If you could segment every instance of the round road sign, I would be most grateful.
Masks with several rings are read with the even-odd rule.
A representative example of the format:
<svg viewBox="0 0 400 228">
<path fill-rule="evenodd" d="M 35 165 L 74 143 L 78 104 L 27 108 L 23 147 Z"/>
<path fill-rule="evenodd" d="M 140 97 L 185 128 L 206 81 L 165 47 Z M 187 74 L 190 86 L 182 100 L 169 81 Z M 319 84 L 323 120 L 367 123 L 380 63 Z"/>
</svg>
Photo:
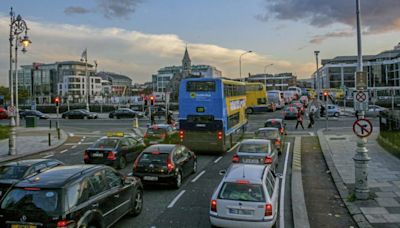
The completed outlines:
<svg viewBox="0 0 400 228">
<path fill-rule="evenodd" d="M 356 100 L 359 102 L 364 102 L 367 98 L 366 94 L 364 92 L 360 91 L 358 92 L 357 92 L 356 96 Z"/>
<path fill-rule="evenodd" d="M 367 137 L 372 134 L 373 128 L 373 127 L 371 123 L 368 119 L 358 119 L 360 120 L 356 120 L 353 125 L 353 131 L 357 136 L 361 138 L 366 137 Z"/>
</svg>

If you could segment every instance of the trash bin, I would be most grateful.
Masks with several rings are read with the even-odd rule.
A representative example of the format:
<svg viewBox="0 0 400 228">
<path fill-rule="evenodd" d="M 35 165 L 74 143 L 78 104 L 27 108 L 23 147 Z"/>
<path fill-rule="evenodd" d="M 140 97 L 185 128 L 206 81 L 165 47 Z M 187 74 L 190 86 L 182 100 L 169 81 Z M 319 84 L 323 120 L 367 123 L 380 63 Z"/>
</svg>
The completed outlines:
<svg viewBox="0 0 400 228">
<path fill-rule="evenodd" d="M 26 116 L 25 118 L 26 124 L 26 128 L 32 128 L 37 127 L 37 117 L 35 116 Z"/>
</svg>

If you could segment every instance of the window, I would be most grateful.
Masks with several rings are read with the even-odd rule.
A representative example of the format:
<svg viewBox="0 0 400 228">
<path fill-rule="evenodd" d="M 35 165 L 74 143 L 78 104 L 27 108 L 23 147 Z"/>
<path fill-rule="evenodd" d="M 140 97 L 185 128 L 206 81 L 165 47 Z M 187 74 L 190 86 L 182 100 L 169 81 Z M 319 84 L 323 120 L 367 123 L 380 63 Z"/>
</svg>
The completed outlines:
<svg viewBox="0 0 400 228">
<path fill-rule="evenodd" d="M 265 105 L 267 102 L 266 98 L 258 98 L 257 101 L 258 105 Z"/>
<path fill-rule="evenodd" d="M 225 182 L 220 192 L 218 197 L 219 199 L 234 200 L 246 201 L 257 202 L 265 202 L 262 185 L 256 184 L 246 184 L 229 182 Z"/>
<path fill-rule="evenodd" d="M 177 147 L 179 148 L 175 150 L 174 155 L 174 161 L 177 161 L 183 157 L 183 148 L 179 147 Z"/>
<path fill-rule="evenodd" d="M 92 191 L 89 191 L 89 197 L 91 197 L 101 193 L 105 190 L 106 190 L 106 183 L 105 179 L 104 170 L 103 170 L 93 174 L 93 175 L 89 177 L 89 180 L 92 186 L 93 186 Z"/>
<path fill-rule="evenodd" d="M 67 209 L 71 208 L 77 205 L 79 199 L 81 195 L 80 194 L 81 185 L 80 183 L 76 183 L 68 188 L 66 192 L 67 202 Z M 83 202 L 87 200 L 85 199 L 84 201 L 83 199 L 81 201 Z"/>
<path fill-rule="evenodd" d="M 229 84 L 225 83 L 224 84 L 224 93 L 225 97 L 237 96 L 241 96 L 245 95 L 246 89 L 244 85 Z"/>
<path fill-rule="evenodd" d="M 269 196 L 272 197 L 274 189 L 273 185 L 269 179 L 267 176 L 266 180 L 266 184 L 265 182 Z"/>
<path fill-rule="evenodd" d="M 216 85 L 215 81 L 188 81 L 186 87 L 186 91 L 191 92 L 214 92 L 216 89 Z"/>
<path fill-rule="evenodd" d="M 122 185 L 122 181 L 119 175 L 118 175 L 114 172 L 110 170 L 106 170 L 105 173 L 107 185 L 108 188 L 120 187 Z"/>
<path fill-rule="evenodd" d="M 88 179 L 84 179 L 86 180 L 83 180 L 79 187 L 79 195 L 77 200 L 77 204 L 80 204 L 85 202 L 89 199 L 89 195 L 91 191 L 93 191 Z"/>
<path fill-rule="evenodd" d="M 263 144 L 247 143 L 241 143 L 239 149 L 237 150 L 241 152 L 252 153 L 269 153 L 270 149 L 269 151 L 270 144 L 268 143 Z"/>
<path fill-rule="evenodd" d="M 0 179 L 19 179 L 23 177 L 28 168 L 27 166 L 1 166 L 0 169 Z"/>
<path fill-rule="evenodd" d="M 238 124 L 240 120 L 240 116 L 239 113 L 237 113 L 230 115 L 228 118 L 228 128 L 231 128 Z"/>
<path fill-rule="evenodd" d="M 34 170 L 36 172 L 45 168 L 46 168 L 46 164 L 45 163 L 42 163 L 35 165 Z"/>
</svg>

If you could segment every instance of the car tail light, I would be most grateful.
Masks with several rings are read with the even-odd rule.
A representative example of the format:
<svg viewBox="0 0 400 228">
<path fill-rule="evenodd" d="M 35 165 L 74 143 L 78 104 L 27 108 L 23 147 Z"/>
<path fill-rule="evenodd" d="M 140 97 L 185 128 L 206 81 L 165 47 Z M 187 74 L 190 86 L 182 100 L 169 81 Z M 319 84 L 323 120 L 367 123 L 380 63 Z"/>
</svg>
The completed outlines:
<svg viewBox="0 0 400 228">
<path fill-rule="evenodd" d="M 84 154 L 84 160 L 88 160 L 89 158 L 88 151 L 85 151 Z"/>
<path fill-rule="evenodd" d="M 217 138 L 218 140 L 222 140 L 223 135 L 222 137 L 222 131 L 219 131 L 217 134 Z"/>
<path fill-rule="evenodd" d="M 271 204 L 270 204 L 266 204 L 265 207 L 265 216 L 272 216 L 272 211 L 273 213 L 272 206 Z"/>
<path fill-rule="evenodd" d="M 179 136 L 182 141 L 184 138 L 184 131 L 180 130 L 182 131 L 179 131 Z"/>
<path fill-rule="evenodd" d="M 237 180 L 236 183 L 241 184 L 248 184 L 251 183 L 247 180 Z"/>
<path fill-rule="evenodd" d="M 65 220 L 61 220 L 57 222 L 57 228 L 65 228 L 74 227 L 75 223 L 75 221 L 69 220 L 71 221 Z"/>
<path fill-rule="evenodd" d="M 211 199 L 210 206 L 210 210 L 214 212 L 217 212 L 217 201 L 213 199 L 212 201 Z"/>
<path fill-rule="evenodd" d="M 278 138 L 275 142 L 276 147 L 277 146 L 280 146 L 281 144 L 281 142 Z"/>
<path fill-rule="evenodd" d="M 234 154 L 232 158 L 232 162 L 234 163 L 238 163 L 239 161 L 239 156 L 236 154 Z"/>
<path fill-rule="evenodd" d="M 266 156 L 264 160 L 264 164 L 272 164 L 272 158 L 270 156 Z"/>
<path fill-rule="evenodd" d="M 26 187 L 28 188 L 24 188 L 24 190 L 33 191 L 39 191 L 42 189 L 38 188 L 32 187 Z"/>
<path fill-rule="evenodd" d="M 116 158 L 116 152 L 114 151 L 109 151 L 108 154 L 107 159 L 110 160 L 116 160 L 117 156 Z"/>
<path fill-rule="evenodd" d="M 168 172 L 172 172 L 174 170 L 175 166 L 172 161 L 171 156 L 171 154 L 168 158 L 167 163 L 167 168 Z"/>
</svg>

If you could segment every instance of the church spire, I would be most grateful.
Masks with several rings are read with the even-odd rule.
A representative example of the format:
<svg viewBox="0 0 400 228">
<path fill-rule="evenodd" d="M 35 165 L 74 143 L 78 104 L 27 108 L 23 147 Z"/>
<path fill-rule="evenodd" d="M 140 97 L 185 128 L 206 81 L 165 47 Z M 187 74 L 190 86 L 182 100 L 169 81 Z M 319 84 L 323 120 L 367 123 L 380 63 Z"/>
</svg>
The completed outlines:
<svg viewBox="0 0 400 228">
<path fill-rule="evenodd" d="M 184 75 L 185 76 L 189 76 L 191 73 L 191 60 L 189 56 L 189 54 L 187 48 L 187 43 L 186 46 L 184 56 L 182 60 L 182 72 Z"/>
</svg>

